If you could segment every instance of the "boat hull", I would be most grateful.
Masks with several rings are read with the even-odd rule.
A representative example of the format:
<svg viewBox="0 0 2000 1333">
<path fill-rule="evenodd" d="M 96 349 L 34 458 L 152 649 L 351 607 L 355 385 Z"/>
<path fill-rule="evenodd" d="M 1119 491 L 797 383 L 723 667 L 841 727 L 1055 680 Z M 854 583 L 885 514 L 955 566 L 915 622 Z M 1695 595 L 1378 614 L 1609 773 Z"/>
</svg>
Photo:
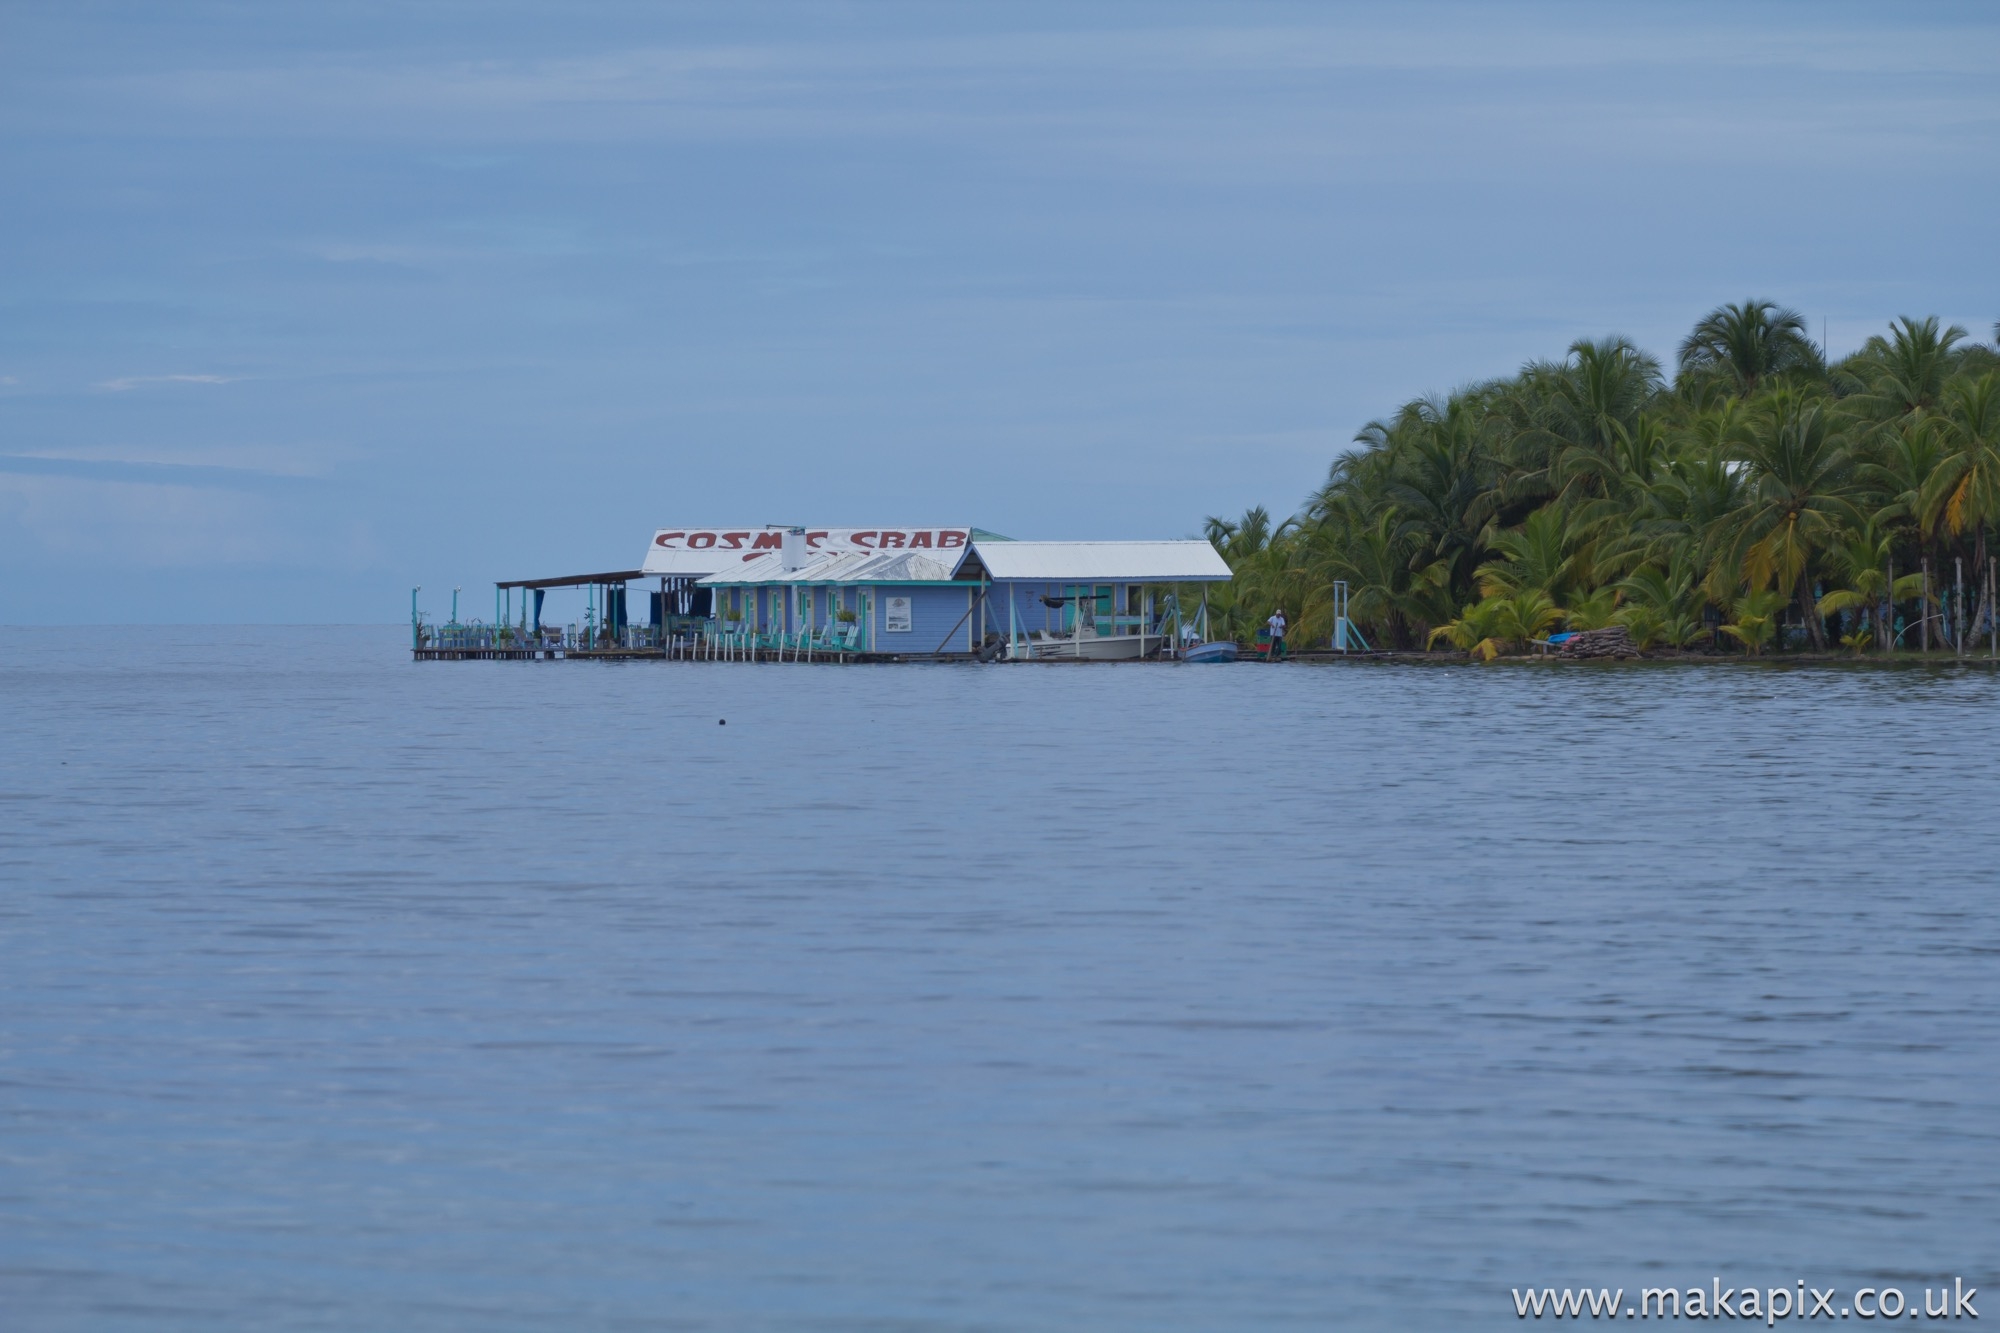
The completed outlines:
<svg viewBox="0 0 2000 1333">
<path fill-rule="evenodd" d="M 1237 643 L 1226 641 L 1214 641 L 1197 645 L 1187 650 L 1183 655 L 1183 660 L 1192 663 L 1206 663 L 1233 662 L 1238 660 L 1239 650 Z"/>
<path fill-rule="evenodd" d="M 1138 659 L 1159 648 L 1164 636 L 1152 635 L 1087 636 L 1041 641 L 1034 644 L 1034 656 L 1041 660 L 1070 660 L 1103 661 Z"/>
</svg>

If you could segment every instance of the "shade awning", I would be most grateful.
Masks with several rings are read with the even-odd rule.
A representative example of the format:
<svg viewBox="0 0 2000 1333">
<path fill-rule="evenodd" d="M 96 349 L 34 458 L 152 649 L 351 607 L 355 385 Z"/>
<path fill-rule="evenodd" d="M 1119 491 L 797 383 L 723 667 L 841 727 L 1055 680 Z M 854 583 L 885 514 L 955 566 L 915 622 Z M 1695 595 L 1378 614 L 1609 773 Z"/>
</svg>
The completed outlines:
<svg viewBox="0 0 2000 1333">
<path fill-rule="evenodd" d="M 517 588 L 542 589 L 622 583 L 648 576 L 645 570 L 622 570 L 538 579 L 497 582 L 495 586 L 502 589 Z"/>
</svg>

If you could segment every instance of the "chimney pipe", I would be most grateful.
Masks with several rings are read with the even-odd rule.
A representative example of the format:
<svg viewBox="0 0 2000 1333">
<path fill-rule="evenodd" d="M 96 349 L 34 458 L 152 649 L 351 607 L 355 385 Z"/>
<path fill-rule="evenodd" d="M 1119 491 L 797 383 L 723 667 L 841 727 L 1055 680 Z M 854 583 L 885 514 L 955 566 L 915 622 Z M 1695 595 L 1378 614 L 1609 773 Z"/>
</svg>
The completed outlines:
<svg viewBox="0 0 2000 1333">
<path fill-rule="evenodd" d="M 806 530 L 802 527 L 787 528 L 783 535 L 781 545 L 781 568 L 787 572 L 797 570 L 805 564 L 807 555 Z"/>
</svg>

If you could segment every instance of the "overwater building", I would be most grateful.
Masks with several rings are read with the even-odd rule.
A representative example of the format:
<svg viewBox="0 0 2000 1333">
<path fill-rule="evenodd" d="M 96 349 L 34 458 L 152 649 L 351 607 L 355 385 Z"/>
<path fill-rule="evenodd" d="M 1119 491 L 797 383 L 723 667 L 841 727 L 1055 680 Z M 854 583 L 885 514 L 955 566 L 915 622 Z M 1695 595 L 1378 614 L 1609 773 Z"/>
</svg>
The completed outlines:
<svg viewBox="0 0 2000 1333">
<path fill-rule="evenodd" d="M 1150 656 L 1171 645 L 1193 617 L 1202 586 L 1230 578 L 1228 566 L 1206 540 L 1019 542 L 974 527 L 826 528 L 771 526 L 760 528 L 662 528 L 654 534 L 642 564 L 635 569 L 497 584 L 511 621 L 512 589 L 522 589 L 521 637 L 546 640 L 540 612 L 547 589 L 584 588 L 587 594 L 585 640 L 621 648 L 653 647 L 668 651 L 683 638 L 759 651 L 909 657 L 1073 657 L 1098 660 Z M 642 585 L 649 607 L 643 627 L 631 622 L 628 587 Z"/>
</svg>

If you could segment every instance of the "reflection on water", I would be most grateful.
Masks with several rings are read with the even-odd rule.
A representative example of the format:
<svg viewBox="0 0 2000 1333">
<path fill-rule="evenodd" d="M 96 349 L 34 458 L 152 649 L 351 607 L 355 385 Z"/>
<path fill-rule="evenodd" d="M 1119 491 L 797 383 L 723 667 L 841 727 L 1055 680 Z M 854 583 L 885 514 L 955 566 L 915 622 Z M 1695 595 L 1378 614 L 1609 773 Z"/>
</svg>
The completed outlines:
<svg viewBox="0 0 2000 1333">
<path fill-rule="evenodd" d="M 0 1301 L 28 1328 L 1512 1328 L 1508 1286 L 1995 1276 L 1996 1124 L 1996 681 L 1986 672 L 1751 668 L 769 667 L 405 662 L 398 630 L 189 630 L 136 646 L 116 632 L 0 630 L 0 940 Z"/>
</svg>

